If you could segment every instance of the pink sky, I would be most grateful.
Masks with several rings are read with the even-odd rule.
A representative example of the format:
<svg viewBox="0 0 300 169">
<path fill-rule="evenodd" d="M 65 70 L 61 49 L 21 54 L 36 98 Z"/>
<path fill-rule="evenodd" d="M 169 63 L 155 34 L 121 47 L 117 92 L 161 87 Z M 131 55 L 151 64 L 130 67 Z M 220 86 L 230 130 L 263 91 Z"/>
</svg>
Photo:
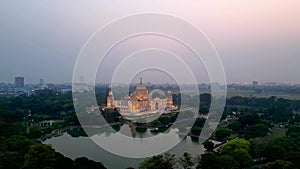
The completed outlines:
<svg viewBox="0 0 300 169">
<path fill-rule="evenodd" d="M 299 57 L 300 51 L 300 0 L 189 0 L 180 1 L 170 0 L 130 0 L 122 1 L 100 0 L 83 1 L 63 0 L 51 0 L 41 1 L 30 0 L 26 1 L 6 1 L 0 2 L 0 73 L 1 81 L 12 81 L 15 75 L 24 75 L 28 81 L 36 82 L 40 78 L 49 79 L 49 81 L 58 82 L 70 81 L 72 76 L 74 64 L 81 48 L 86 41 L 96 30 L 111 21 L 124 16 L 147 12 L 173 15 L 186 20 L 200 29 L 212 41 L 219 53 L 224 65 L 228 81 L 250 81 L 255 80 L 264 81 L 294 82 L 299 83 L 300 61 Z M 52 69 L 55 64 L 56 70 Z"/>
</svg>

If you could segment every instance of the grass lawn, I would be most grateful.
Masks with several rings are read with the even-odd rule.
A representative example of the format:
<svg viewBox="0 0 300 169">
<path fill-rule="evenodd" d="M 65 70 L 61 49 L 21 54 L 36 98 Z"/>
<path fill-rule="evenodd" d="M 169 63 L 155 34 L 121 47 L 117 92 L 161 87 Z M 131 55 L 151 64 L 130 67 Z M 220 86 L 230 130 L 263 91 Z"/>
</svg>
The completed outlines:
<svg viewBox="0 0 300 169">
<path fill-rule="evenodd" d="M 287 129 L 285 128 L 273 127 L 270 131 L 272 135 L 270 136 L 274 138 L 285 137 L 285 136 Z"/>
</svg>

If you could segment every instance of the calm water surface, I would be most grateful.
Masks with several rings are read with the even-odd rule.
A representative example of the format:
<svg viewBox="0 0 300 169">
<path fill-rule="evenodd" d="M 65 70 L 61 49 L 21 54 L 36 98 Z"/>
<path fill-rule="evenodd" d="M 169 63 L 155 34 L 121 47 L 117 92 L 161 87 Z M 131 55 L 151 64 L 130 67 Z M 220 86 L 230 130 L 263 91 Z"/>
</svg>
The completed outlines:
<svg viewBox="0 0 300 169">
<path fill-rule="evenodd" d="M 86 137 L 81 137 L 75 138 L 66 133 L 62 134 L 64 135 L 58 137 L 54 137 L 45 141 L 44 144 L 51 144 L 53 148 L 57 151 L 70 158 L 74 159 L 80 157 L 86 157 L 95 161 L 103 163 L 107 168 L 112 169 L 124 169 L 128 167 L 132 167 L 137 168 L 140 162 L 144 161 L 144 158 L 127 158 L 123 157 L 110 153 L 103 149 L 93 142 L 90 138 Z M 174 154 L 181 157 L 184 152 L 188 152 L 195 157 L 201 154 L 204 150 L 204 146 L 196 141 L 192 141 L 190 137 L 186 137 L 186 138 L 182 140 L 179 144 L 167 152 Z M 142 143 L 144 138 L 155 135 L 148 130 L 143 133 L 135 132 L 135 138 L 131 138 L 134 140 L 138 140 Z M 130 130 L 126 124 L 121 127 L 121 133 L 127 132 Z M 132 144 L 126 144 L 127 148 L 133 149 L 136 147 Z M 156 144 L 164 144 L 168 143 L 168 140 L 164 140 Z M 99 137 L 108 137 L 108 135 L 104 134 L 99 135 Z"/>
</svg>

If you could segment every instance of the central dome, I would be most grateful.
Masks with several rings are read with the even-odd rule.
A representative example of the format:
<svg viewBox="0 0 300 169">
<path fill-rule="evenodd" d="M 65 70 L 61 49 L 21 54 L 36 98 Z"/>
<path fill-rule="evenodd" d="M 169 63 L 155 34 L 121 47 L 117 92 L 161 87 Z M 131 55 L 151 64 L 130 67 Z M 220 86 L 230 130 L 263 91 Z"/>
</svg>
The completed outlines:
<svg viewBox="0 0 300 169">
<path fill-rule="evenodd" d="M 142 78 L 140 78 L 140 82 L 138 86 L 137 85 L 136 90 L 142 90 L 140 89 L 147 90 L 146 86 L 144 84 L 143 86 Z"/>
<path fill-rule="evenodd" d="M 140 83 L 136 88 L 136 89 L 134 93 L 136 98 L 139 100 L 149 100 L 149 93 L 147 89 L 143 84 L 142 82 L 142 78 L 140 79 Z"/>
</svg>

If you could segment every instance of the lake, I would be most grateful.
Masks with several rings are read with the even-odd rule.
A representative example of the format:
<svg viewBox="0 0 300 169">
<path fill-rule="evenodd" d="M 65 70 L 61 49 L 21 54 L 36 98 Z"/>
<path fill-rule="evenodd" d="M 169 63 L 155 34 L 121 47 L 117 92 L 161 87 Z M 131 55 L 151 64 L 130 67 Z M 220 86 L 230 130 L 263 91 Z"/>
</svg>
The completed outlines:
<svg viewBox="0 0 300 169">
<path fill-rule="evenodd" d="M 69 135 L 68 133 L 64 133 L 64 134 L 58 137 L 54 137 L 46 140 L 43 144 L 51 144 L 56 151 L 61 153 L 65 156 L 74 159 L 80 157 L 86 157 L 92 160 L 100 162 L 108 168 L 111 169 L 124 169 L 130 167 L 138 168 L 139 163 L 140 163 L 146 158 L 128 158 L 116 155 L 109 152 L 105 150 L 92 141 L 89 137 L 78 137 L 76 138 Z M 184 152 L 188 152 L 195 157 L 205 151 L 202 144 L 198 142 L 193 140 L 188 136 L 173 148 L 167 152 L 174 154 L 179 157 L 183 155 Z M 132 141 L 139 141 L 135 144 L 148 144 L 142 141 L 147 139 L 145 138 L 150 138 L 155 135 L 147 129 L 147 131 L 141 133 L 137 131 L 134 136 L 135 138 L 132 137 Z M 123 125 L 120 130 L 120 133 L 125 133 L 131 130 L 127 125 Z M 166 140 L 158 140 L 155 144 L 159 145 L 166 144 L 172 140 L 164 139 Z M 126 144 L 126 148 L 134 150 L 137 147 L 133 144 Z M 105 138 L 110 136 L 102 133 L 95 136 L 98 137 L 103 137 L 104 140 Z M 175 128 L 171 130 L 176 130 Z M 152 141 L 156 141 L 155 139 Z M 112 142 L 112 144 L 116 144 Z M 109 146 L 115 146 L 111 145 Z"/>
</svg>

